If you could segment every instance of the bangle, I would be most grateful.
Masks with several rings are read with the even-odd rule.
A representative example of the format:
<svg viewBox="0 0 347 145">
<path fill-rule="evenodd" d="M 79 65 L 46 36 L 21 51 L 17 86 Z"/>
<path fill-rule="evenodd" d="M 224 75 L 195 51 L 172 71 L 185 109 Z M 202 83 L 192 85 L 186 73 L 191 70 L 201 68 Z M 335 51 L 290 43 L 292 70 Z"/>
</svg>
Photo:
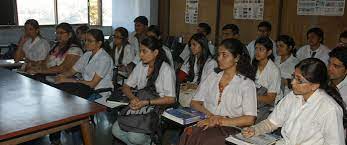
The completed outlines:
<svg viewBox="0 0 347 145">
<path fill-rule="evenodd" d="M 148 105 L 151 105 L 151 101 L 152 100 L 148 99 Z"/>
</svg>

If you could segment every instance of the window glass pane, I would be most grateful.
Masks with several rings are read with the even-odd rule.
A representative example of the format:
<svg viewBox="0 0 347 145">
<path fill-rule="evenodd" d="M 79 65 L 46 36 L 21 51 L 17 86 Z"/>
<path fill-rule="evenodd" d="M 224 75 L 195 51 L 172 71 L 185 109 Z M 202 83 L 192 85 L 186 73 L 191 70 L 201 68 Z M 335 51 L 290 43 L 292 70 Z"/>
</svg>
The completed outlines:
<svg viewBox="0 0 347 145">
<path fill-rule="evenodd" d="M 112 26 L 112 0 L 102 0 L 102 25 L 105 26 Z"/>
<path fill-rule="evenodd" d="M 86 0 L 59 0 L 57 1 L 58 15 L 58 23 L 65 22 L 72 24 L 75 24 L 88 23 L 88 1 Z"/>
<path fill-rule="evenodd" d="M 36 19 L 39 23 L 41 25 L 50 25 L 55 24 L 54 5 L 54 0 L 17 0 L 18 21 L 19 26 L 20 25 L 24 25 L 25 21 L 28 19 Z"/>
</svg>

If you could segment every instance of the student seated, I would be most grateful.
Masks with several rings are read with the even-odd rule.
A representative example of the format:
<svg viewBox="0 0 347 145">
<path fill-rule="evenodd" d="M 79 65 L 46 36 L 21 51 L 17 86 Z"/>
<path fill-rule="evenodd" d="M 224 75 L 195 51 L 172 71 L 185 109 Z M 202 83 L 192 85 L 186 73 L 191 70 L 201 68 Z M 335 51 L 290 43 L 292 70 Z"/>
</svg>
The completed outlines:
<svg viewBox="0 0 347 145">
<path fill-rule="evenodd" d="M 119 67 L 118 68 L 118 70 L 125 72 L 131 72 L 130 68 L 127 66 L 134 60 L 135 56 L 135 51 L 131 46 L 128 40 L 128 30 L 123 27 L 119 27 L 114 30 L 114 36 L 113 41 L 114 42 L 110 43 L 111 50 L 110 54 L 113 59 L 115 66 Z"/>
<path fill-rule="evenodd" d="M 329 77 L 331 81 L 332 85 L 336 86 L 345 104 L 347 104 L 347 81 L 346 77 L 347 73 L 347 47 L 338 47 L 334 49 L 329 53 L 329 55 L 330 57 L 328 65 L 328 71 Z"/>
<path fill-rule="evenodd" d="M 323 46 L 324 38 L 324 32 L 319 28 L 312 28 L 308 30 L 306 34 L 308 44 L 302 47 L 297 50 L 296 55 L 299 61 L 300 61 L 307 58 L 317 58 L 321 60 L 322 60 L 327 66 L 329 57 L 328 53 L 330 52 L 330 49 L 324 45 Z"/>
<path fill-rule="evenodd" d="M 93 93 L 93 90 L 104 88 L 113 88 L 112 79 L 113 63 L 112 59 L 104 49 L 104 36 L 102 31 L 97 29 L 91 29 L 87 32 L 86 39 L 86 47 L 88 51 L 82 55 L 82 56 L 71 69 L 59 75 L 56 79 L 56 83 L 59 84 L 58 87 L 68 92 L 73 94 L 84 98 L 89 97 L 89 95 Z M 82 77 L 81 79 L 71 78 L 77 73 L 81 73 Z M 110 96 L 110 92 L 105 92 L 100 94 L 104 97 Z M 82 86 L 84 88 L 78 88 Z"/>
<path fill-rule="evenodd" d="M 246 137 L 251 137 L 271 132 L 281 127 L 281 133 L 283 138 L 275 144 L 280 145 L 345 145 L 345 137 L 343 125 L 346 123 L 346 109 L 341 97 L 337 90 L 329 85 L 327 70 L 326 65 L 320 60 L 316 58 L 309 58 L 300 62 L 295 68 L 294 77 L 292 83 L 293 87 L 293 91 L 289 93 L 286 97 L 281 100 L 267 119 L 251 127 L 243 129 L 242 134 Z"/>
<path fill-rule="evenodd" d="M 40 67 L 36 68 L 29 69 L 28 72 L 32 74 L 59 74 L 67 71 L 71 69 L 72 67 L 83 54 L 80 44 L 73 30 L 71 25 L 67 23 L 60 23 L 56 28 L 56 38 L 57 42 L 49 53 L 48 57 L 45 59 Z"/>
<path fill-rule="evenodd" d="M 156 38 L 161 41 L 162 41 L 161 38 L 161 34 L 159 26 L 155 25 L 150 25 L 152 26 L 149 26 L 147 31 L 146 34 L 147 36 L 151 36 Z M 168 47 L 163 44 L 163 46 L 162 47 L 165 52 L 168 59 L 170 63 L 170 65 L 173 69 L 174 67 L 174 63 L 171 51 Z"/>
<path fill-rule="evenodd" d="M 200 82 L 204 81 L 209 74 L 212 73 L 217 66 L 217 63 L 213 58 L 208 49 L 208 41 L 204 35 L 200 33 L 199 33 L 192 35 L 190 42 L 191 54 L 188 59 L 181 67 L 179 73 L 178 71 L 178 76 L 179 82 L 184 83 L 182 88 L 181 89 L 182 91 L 189 90 L 196 90 Z M 189 106 L 191 99 L 193 95 L 189 95 L 191 96 L 180 97 L 180 101 L 181 105 L 185 107 Z"/>
<path fill-rule="evenodd" d="M 229 39 L 233 38 L 235 39 L 239 39 L 240 34 L 239 33 L 240 30 L 238 26 L 234 24 L 227 24 L 223 26 L 222 31 L 222 37 L 223 41 L 225 39 Z"/>
<path fill-rule="evenodd" d="M 134 30 L 131 34 L 130 32 L 129 40 L 131 47 L 134 49 L 135 55 L 136 56 L 131 65 L 132 65 L 134 68 L 136 64 L 140 62 L 140 42 L 146 37 L 146 33 L 148 28 L 148 20 L 146 16 L 139 16 L 135 18 L 133 22 L 134 22 L 134 24 L 135 32 Z"/>
<path fill-rule="evenodd" d="M 272 48 L 273 50 L 272 42 L 270 38 L 266 37 L 259 37 L 255 42 L 255 57 L 252 62 L 252 64 L 256 70 L 256 78 L 255 82 L 257 86 L 257 93 L 258 105 L 259 111 L 257 121 L 261 121 L 261 120 L 265 119 L 270 112 L 271 108 L 282 98 L 281 91 L 281 80 L 280 71 L 273 61 Z"/>
<path fill-rule="evenodd" d="M 170 67 L 169 62 L 164 51 L 163 51 L 161 42 L 157 39 L 153 37 L 148 37 L 141 41 L 140 50 L 140 56 L 142 61 L 138 63 L 128 78 L 126 82 L 122 87 L 122 91 L 130 100 L 129 107 L 133 110 L 138 110 L 143 107 L 153 105 L 158 106 L 162 106 L 172 104 L 175 102 L 175 75 L 174 70 Z M 151 143 L 150 135 L 145 134 L 136 132 L 128 132 L 123 130 L 120 126 L 118 121 L 114 123 L 112 129 L 112 133 L 115 137 L 119 139 L 128 145 L 147 145 Z M 158 98 L 145 100 L 140 100 L 139 97 L 132 93 L 132 88 L 142 89 L 146 87 L 149 87 L 154 89 L 159 96 Z"/>
<path fill-rule="evenodd" d="M 207 39 L 208 36 L 211 32 L 211 28 L 209 24 L 205 23 L 199 23 L 197 29 L 196 28 L 196 33 L 200 33 L 204 34 Z M 188 43 L 184 48 L 180 55 L 179 55 L 183 62 L 187 61 L 189 57 L 191 54 L 189 43 L 188 41 Z M 215 55 L 215 46 L 211 43 L 210 42 L 212 41 L 208 41 L 208 46 L 210 54 L 213 56 Z"/>
<path fill-rule="evenodd" d="M 295 44 L 293 38 L 287 35 L 280 35 L 276 41 L 278 50 L 278 56 L 279 57 L 275 58 L 275 64 L 279 67 L 281 76 L 281 89 L 283 96 L 287 95 L 290 91 L 290 84 L 295 65 L 299 62 L 296 57 L 293 56 Z"/>
<path fill-rule="evenodd" d="M 78 40 L 80 41 L 81 47 L 84 52 L 88 50 L 85 49 L 85 46 L 86 34 L 89 29 L 90 28 L 86 25 L 82 25 L 76 28 L 76 35 Z"/>
<path fill-rule="evenodd" d="M 197 123 L 197 127 L 192 127 L 186 128 L 180 140 L 180 145 L 213 145 L 211 144 L 219 145 L 225 143 L 225 137 L 234 132 L 227 126 L 236 126 L 241 127 L 253 125 L 257 115 L 257 103 L 256 88 L 254 82 L 254 70 L 250 63 L 249 57 L 247 57 L 247 53 L 243 51 L 245 46 L 238 40 L 234 39 L 224 39 L 218 49 L 218 71 L 211 73 L 200 85 L 196 94 L 191 103 L 191 107 L 206 114 L 208 118 Z"/>
<path fill-rule="evenodd" d="M 271 40 L 273 48 L 272 55 L 275 57 L 277 57 L 277 50 L 275 41 L 274 41 L 270 38 L 271 32 L 272 27 L 270 22 L 266 21 L 263 21 L 258 24 L 257 33 L 257 38 L 249 43 L 247 46 L 247 49 L 249 54 L 251 58 L 252 61 L 255 56 L 255 41 L 260 37 L 267 37 Z"/>
<path fill-rule="evenodd" d="M 17 62 L 21 60 L 25 60 L 26 64 L 23 67 L 24 71 L 31 68 L 32 67 L 38 67 L 47 56 L 50 49 L 50 45 L 49 42 L 40 35 L 40 31 L 39 24 L 36 20 L 32 19 L 30 19 L 26 21 L 24 25 L 25 33 L 20 39 L 17 45 L 18 47 L 15 53 L 14 60 Z"/>
</svg>

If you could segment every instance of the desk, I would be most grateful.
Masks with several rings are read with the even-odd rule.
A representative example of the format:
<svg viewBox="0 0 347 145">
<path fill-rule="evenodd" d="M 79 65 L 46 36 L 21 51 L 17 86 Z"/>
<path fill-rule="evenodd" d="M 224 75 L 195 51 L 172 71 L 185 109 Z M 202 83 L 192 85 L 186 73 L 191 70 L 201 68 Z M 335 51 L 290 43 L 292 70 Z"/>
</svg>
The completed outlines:
<svg viewBox="0 0 347 145">
<path fill-rule="evenodd" d="M 15 62 L 14 59 L 6 59 L 4 60 L 0 60 L 0 67 L 9 68 L 20 68 L 24 63 L 24 61 Z"/>
<path fill-rule="evenodd" d="M 70 128 L 76 126 L 81 126 L 83 140 L 85 145 L 90 145 L 92 144 L 90 136 L 89 123 L 89 116 L 106 110 L 106 108 L 95 103 L 89 102 L 87 100 L 71 95 L 52 87 L 8 70 L 0 68 L 0 145 L 12 145 L 17 144 L 41 137 L 52 133 Z"/>
</svg>

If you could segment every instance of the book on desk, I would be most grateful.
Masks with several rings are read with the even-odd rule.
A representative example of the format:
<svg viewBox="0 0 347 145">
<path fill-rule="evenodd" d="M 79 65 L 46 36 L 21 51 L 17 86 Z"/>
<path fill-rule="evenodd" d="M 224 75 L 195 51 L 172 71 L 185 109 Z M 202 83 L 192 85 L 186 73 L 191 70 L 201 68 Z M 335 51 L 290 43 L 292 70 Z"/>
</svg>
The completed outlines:
<svg viewBox="0 0 347 145">
<path fill-rule="evenodd" d="M 197 122 L 206 118 L 208 117 L 203 113 L 198 111 L 191 108 L 179 108 L 175 109 L 173 108 L 169 108 L 163 112 L 162 116 L 167 118 L 168 119 L 178 123 L 182 125 L 185 125 Z"/>
<path fill-rule="evenodd" d="M 272 145 L 276 143 L 280 138 L 281 137 L 271 134 L 266 134 L 250 137 L 252 138 L 246 138 L 240 133 L 239 133 L 235 135 L 230 135 L 230 136 L 226 138 L 226 142 L 231 144 L 242 145 Z"/>
</svg>

